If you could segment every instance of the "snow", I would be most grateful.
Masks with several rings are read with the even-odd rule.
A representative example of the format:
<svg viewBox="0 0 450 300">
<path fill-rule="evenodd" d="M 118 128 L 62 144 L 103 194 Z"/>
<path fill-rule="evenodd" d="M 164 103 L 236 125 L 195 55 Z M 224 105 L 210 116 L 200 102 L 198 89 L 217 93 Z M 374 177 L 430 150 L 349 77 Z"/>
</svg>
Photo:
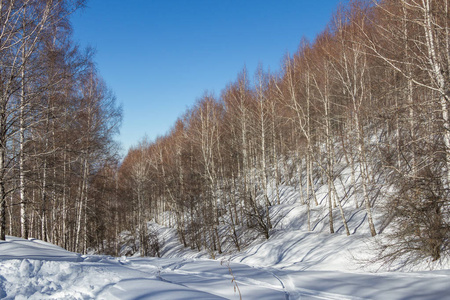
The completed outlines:
<svg viewBox="0 0 450 300">
<path fill-rule="evenodd" d="M 51 244 L 30 240 L 8 237 L 6 242 L 0 243 L 0 298 L 9 299 L 146 299 L 239 299 L 239 294 L 235 287 L 228 266 L 216 260 L 172 258 L 161 259 L 153 258 L 116 258 L 105 256 L 82 256 L 68 252 Z M 243 264 L 231 263 L 230 268 L 240 276 L 238 287 L 244 298 L 273 299 L 285 299 L 285 292 L 280 282 L 273 277 L 269 271 L 255 269 Z"/>
<path fill-rule="evenodd" d="M 231 261 L 191 257 L 194 253 L 187 250 L 181 257 L 159 258 L 122 257 L 118 258 L 98 255 L 81 255 L 69 252 L 51 244 L 34 239 L 27 240 L 11 237 L 0 243 L 0 298 L 9 299 L 239 299 L 239 291 L 244 299 L 446 299 L 450 293 L 450 270 L 411 272 L 392 272 L 372 273 L 362 270 L 354 258 L 354 252 L 361 252 L 365 245 L 363 236 L 352 236 L 309 233 L 292 231 L 276 233 L 265 243 L 251 247 L 246 252 L 228 257 Z"/>
<path fill-rule="evenodd" d="M 0 241 L 0 259 L 22 259 L 25 257 L 29 259 L 59 261 L 80 261 L 81 259 L 79 254 L 74 253 L 67 251 L 60 247 L 37 239 L 32 239 L 26 240 L 16 237 L 8 236 L 6 241 Z"/>
</svg>

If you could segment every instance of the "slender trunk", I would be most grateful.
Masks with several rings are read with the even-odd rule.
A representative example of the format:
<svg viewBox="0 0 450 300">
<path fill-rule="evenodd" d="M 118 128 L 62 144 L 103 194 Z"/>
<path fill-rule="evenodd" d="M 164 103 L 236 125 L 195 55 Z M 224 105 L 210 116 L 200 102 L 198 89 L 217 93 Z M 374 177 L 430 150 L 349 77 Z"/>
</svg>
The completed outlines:
<svg viewBox="0 0 450 300">
<path fill-rule="evenodd" d="M 446 149 L 445 153 L 446 157 L 447 173 L 447 187 L 450 186 L 450 119 L 448 105 L 450 98 L 450 92 L 448 76 L 441 63 L 441 60 L 438 56 L 437 45 L 439 42 L 435 32 L 437 32 L 435 23 L 435 18 L 431 6 L 433 1 L 429 0 L 422 0 L 424 22 L 423 27 L 425 35 L 428 55 L 428 62 L 433 74 L 434 80 L 436 80 L 440 94 L 439 100 L 442 111 L 443 128 L 444 130 L 443 138 Z M 447 35 L 442 42 L 446 44 L 446 49 L 449 49 L 449 37 Z M 445 9 L 448 16 L 448 6 L 447 3 Z M 446 23 L 446 33 L 448 33 L 448 26 Z M 447 55 L 447 60 L 450 60 L 448 52 Z"/>
<path fill-rule="evenodd" d="M 347 221 L 345 217 L 344 211 L 342 207 L 342 205 L 340 199 L 338 199 L 336 200 L 338 205 L 342 220 L 347 236 L 351 235 L 350 234 L 350 233 Z M 337 192 L 336 187 L 333 181 L 332 183 L 334 192 L 337 198 Z"/>
<path fill-rule="evenodd" d="M 366 209 L 370 231 L 372 236 L 377 235 L 373 221 L 372 211 L 370 201 L 368 187 L 369 179 L 368 174 L 368 170 L 365 151 L 364 140 L 362 134 L 362 129 L 357 116 L 356 115 L 356 120 L 357 128 L 359 128 L 357 132 L 359 156 L 360 160 L 360 171 L 363 191 L 364 201 Z"/>
<path fill-rule="evenodd" d="M 63 187 L 62 196 L 62 228 L 61 232 L 62 236 L 62 245 L 66 250 L 68 246 L 67 241 L 67 213 L 68 209 L 67 209 L 66 188 L 67 190 L 66 181 L 66 166 L 67 162 L 66 155 L 66 149 L 64 149 L 63 158 L 63 166 L 62 183 Z"/>
<path fill-rule="evenodd" d="M 44 163 L 42 169 L 43 174 L 42 181 L 42 188 L 41 197 L 42 201 L 41 208 L 41 238 L 43 241 L 47 241 L 47 214 L 46 210 L 47 206 L 47 193 L 46 189 L 47 181 L 46 182 L 47 176 L 47 163 L 46 159 L 44 159 Z"/>
<path fill-rule="evenodd" d="M 280 205 L 280 190 L 279 186 L 280 180 L 279 172 L 278 155 L 276 147 L 276 134 L 275 117 L 275 113 L 274 102 L 271 107 L 272 109 L 272 149 L 274 165 L 275 177 L 275 190 L 276 194 L 277 204 Z"/>
<path fill-rule="evenodd" d="M 13 227 L 14 229 L 13 222 L 14 219 L 13 214 L 13 205 L 14 201 L 13 194 L 11 193 L 9 198 L 10 202 L 8 206 L 8 210 L 9 224 L 9 235 L 11 236 L 15 235 L 13 233 Z"/>
<path fill-rule="evenodd" d="M 81 252 L 84 245 L 80 245 L 80 242 L 82 238 L 81 236 L 81 232 L 83 223 L 84 210 L 85 206 L 85 201 L 87 197 L 85 194 L 87 190 L 88 164 L 87 154 L 85 152 L 83 162 L 83 171 L 82 180 L 80 188 L 79 200 L 78 207 L 78 215 L 76 231 L 76 236 L 75 243 L 76 251 Z"/>
<path fill-rule="evenodd" d="M 0 124 L 0 131 L 1 137 L 0 135 L 1 140 L 0 145 L 0 177 L 1 175 L 0 182 L 0 236 L 0 240 L 5 240 L 6 232 L 6 200 L 5 183 L 5 179 L 6 149 L 4 148 L 5 142 L 5 138 L 4 140 L 5 132 L 4 134 L 6 119 L 5 121 L 4 113 L 1 117 L 2 124 Z"/>
<path fill-rule="evenodd" d="M 24 153 L 25 133 L 25 124 L 24 120 L 25 116 L 24 109 L 25 111 L 25 98 L 26 94 L 25 89 L 26 89 L 25 82 L 25 46 L 23 46 L 22 58 L 23 62 L 22 70 L 21 74 L 22 78 L 21 83 L 21 90 L 19 114 L 19 185 L 20 207 L 20 213 L 21 235 L 22 238 L 27 239 L 28 237 L 28 231 L 27 208 L 27 202 L 25 196 L 25 176 L 24 163 L 25 157 Z"/>
<path fill-rule="evenodd" d="M 300 200 L 302 204 L 306 204 L 306 202 L 303 191 L 303 178 L 302 173 L 303 169 L 303 161 L 300 157 L 299 151 L 297 149 L 296 153 L 297 159 L 297 169 L 299 185 Z"/>
<path fill-rule="evenodd" d="M 313 198 L 314 201 L 316 206 L 320 205 L 319 204 L 317 198 L 317 196 L 314 184 L 313 171 L 313 163 L 312 158 L 311 160 L 312 155 L 309 155 L 310 159 L 309 164 L 309 176 L 308 174 L 309 185 L 310 185 Z"/>
<path fill-rule="evenodd" d="M 416 174 L 416 166 L 415 135 L 415 117 L 413 103 L 413 86 L 411 65 L 412 63 L 410 60 L 411 57 L 409 53 L 408 42 L 409 41 L 407 24 L 408 16 L 404 1 L 402 1 L 402 13 L 403 11 L 402 25 L 404 45 L 404 57 L 406 61 L 406 67 L 407 83 L 405 89 L 405 93 L 407 96 L 407 100 L 409 112 L 409 133 L 411 142 L 411 154 L 412 154 L 410 166 L 411 166 L 411 171 L 414 177 Z"/>
<path fill-rule="evenodd" d="M 331 134 L 330 110 L 330 106 L 327 88 L 327 85 L 325 88 L 324 106 L 325 116 L 325 132 L 327 155 L 327 163 L 326 172 L 328 191 L 328 203 L 329 223 L 330 233 L 334 233 L 333 210 L 333 191 L 332 187 L 333 175 L 333 154 Z"/>
</svg>

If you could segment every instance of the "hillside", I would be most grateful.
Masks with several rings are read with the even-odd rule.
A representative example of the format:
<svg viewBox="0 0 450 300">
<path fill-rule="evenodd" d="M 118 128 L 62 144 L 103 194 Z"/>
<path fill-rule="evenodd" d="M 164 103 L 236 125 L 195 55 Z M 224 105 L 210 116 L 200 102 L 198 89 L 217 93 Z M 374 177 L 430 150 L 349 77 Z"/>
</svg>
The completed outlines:
<svg viewBox="0 0 450 300">
<path fill-rule="evenodd" d="M 327 232 L 327 210 L 319 204 L 326 199 L 326 185 L 317 190 L 319 205 L 310 211 L 314 231 L 308 231 L 305 215 L 306 206 L 301 203 L 298 190 L 288 186 L 281 187 L 281 203 L 271 207 L 271 218 L 276 221 L 268 239 L 260 238 L 256 232 L 246 234 L 246 248 L 238 253 L 226 239 L 223 241 L 225 253 L 216 256 L 216 260 L 211 259 L 208 251 L 197 251 L 181 245 L 176 229 L 148 222 L 149 231 L 157 232 L 161 247 L 160 252 L 162 258 L 140 257 L 137 251 L 133 257 L 114 257 L 102 255 L 82 255 L 67 251 L 57 246 L 34 239 L 27 240 L 11 237 L 0 243 L 0 297 L 6 299 L 185 299 L 239 299 L 239 292 L 243 299 L 444 299 L 450 292 L 450 264 L 442 260 L 433 264 L 427 262 L 414 266 L 414 271 L 407 271 L 412 266 L 399 264 L 381 268 L 379 263 L 368 263 L 375 255 L 376 245 L 373 241 L 385 239 L 385 232 L 373 239 L 365 222 L 366 216 L 363 209 L 348 216 L 348 224 L 353 234 L 347 237 L 337 217 L 335 225 L 338 230 L 333 235 Z M 122 247 L 122 252 L 130 251 L 129 245 Z"/>
<path fill-rule="evenodd" d="M 332 208 L 335 234 L 329 234 L 329 211 L 327 207 L 328 186 L 319 179 L 315 193 L 319 203 L 310 207 L 310 230 L 308 230 L 308 206 L 303 203 L 300 190 L 295 188 L 298 183 L 280 185 L 280 204 L 276 204 L 276 196 L 273 189 L 269 194 L 269 202 L 274 203 L 270 208 L 270 217 L 274 226 L 270 231 L 270 237 L 267 241 L 258 230 L 245 229 L 240 234 L 240 244 L 245 246 L 242 251 L 238 251 L 230 236 L 230 217 L 227 213 L 222 216 L 219 231 L 223 254 L 203 248 L 199 251 L 182 245 L 176 229 L 176 222 L 166 226 L 149 221 L 147 231 L 158 237 L 161 257 L 166 258 L 182 257 L 187 258 L 208 258 L 225 259 L 260 267 L 272 267 L 297 271 L 304 270 L 322 270 L 383 272 L 394 271 L 421 271 L 450 269 L 450 261 L 445 257 L 435 262 L 429 258 L 412 262 L 400 259 L 392 260 L 381 258 L 380 253 L 383 246 L 393 243 L 389 238 L 395 223 L 390 223 L 384 205 L 388 200 L 384 197 L 377 197 L 373 204 L 375 227 L 380 231 L 376 237 L 371 237 L 370 230 L 367 221 L 367 213 L 364 207 L 354 208 L 354 201 L 361 201 L 361 191 L 355 190 L 351 184 L 349 169 L 343 168 L 340 173 L 335 185 L 338 198 L 345 199 L 341 205 L 350 232 L 350 236 L 346 235 L 342 219 L 337 207 Z M 121 255 L 140 255 L 139 241 L 128 232 L 122 239 Z M 387 194 L 386 189 L 383 185 L 383 178 L 379 177 L 377 185 L 380 190 L 376 194 Z M 159 219 L 173 223 L 174 217 L 167 213 Z M 262 202 L 264 196 L 260 194 L 256 200 Z M 275 186 L 272 179 L 270 185 Z M 134 235 L 138 237 L 138 230 Z"/>
<path fill-rule="evenodd" d="M 306 232 L 302 230 L 287 230 L 288 218 L 279 222 L 286 228 L 277 230 L 268 241 L 261 243 L 256 242 L 240 253 L 222 257 L 217 260 L 207 259 L 208 253 L 193 251 L 180 246 L 173 228 L 159 227 L 158 232 L 165 241 L 161 258 L 122 257 L 118 258 L 101 255 L 82 255 L 66 251 L 59 247 L 34 239 L 27 240 L 11 237 L 0 243 L 0 298 L 5 299 L 200 299 L 239 299 L 239 292 L 243 299 L 444 299 L 450 291 L 449 281 L 450 273 L 448 266 L 441 266 L 442 270 L 414 272 L 382 272 L 374 273 L 363 270 L 354 256 L 363 257 L 369 253 L 367 246 L 367 235 L 357 233 L 348 237 L 339 232 L 333 235 L 321 232 Z M 293 215 L 296 209 L 284 203 L 284 209 L 289 209 Z"/>
</svg>

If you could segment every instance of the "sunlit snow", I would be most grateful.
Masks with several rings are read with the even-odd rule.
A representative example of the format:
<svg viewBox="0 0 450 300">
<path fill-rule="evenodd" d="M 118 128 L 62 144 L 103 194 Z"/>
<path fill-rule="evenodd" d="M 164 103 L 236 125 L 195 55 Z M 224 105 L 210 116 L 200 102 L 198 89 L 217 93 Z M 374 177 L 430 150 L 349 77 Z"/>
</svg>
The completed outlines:
<svg viewBox="0 0 450 300">
<path fill-rule="evenodd" d="M 361 252 L 365 243 L 361 236 L 351 236 L 308 233 L 295 231 L 276 234 L 267 242 L 251 248 L 246 252 L 231 257 L 232 262 L 216 260 L 195 257 L 195 253 L 187 250 L 183 253 L 178 253 L 183 257 L 161 258 L 131 258 L 88 255 L 84 256 L 66 251 L 56 246 L 34 239 L 26 240 L 10 237 L 0 244 L 0 298 L 11 299 L 239 299 L 239 291 L 243 299 L 445 299 L 450 293 L 450 270 L 418 272 L 399 272 L 371 273 L 362 271 L 355 260 L 351 249 Z"/>
</svg>

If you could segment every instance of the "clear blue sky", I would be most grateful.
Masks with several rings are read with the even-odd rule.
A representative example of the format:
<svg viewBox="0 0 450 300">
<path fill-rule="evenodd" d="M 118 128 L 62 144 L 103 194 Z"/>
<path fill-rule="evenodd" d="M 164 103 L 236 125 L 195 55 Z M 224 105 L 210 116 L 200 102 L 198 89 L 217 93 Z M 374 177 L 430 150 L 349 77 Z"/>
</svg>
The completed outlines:
<svg viewBox="0 0 450 300">
<path fill-rule="evenodd" d="M 324 29 L 340 0 L 127 0 L 89 0 L 87 8 L 73 15 L 74 40 L 81 45 L 94 47 L 97 53 L 95 59 L 99 72 L 124 108 L 124 117 L 119 140 L 123 143 L 124 155 L 130 146 L 135 145 L 146 135 L 152 140 L 167 133 L 178 118 L 207 90 L 218 95 L 229 82 L 233 81 L 245 65 L 251 76 L 259 63 L 273 71 L 279 70 L 281 60 L 285 54 L 295 52 L 303 36 L 311 40 Z"/>
</svg>

